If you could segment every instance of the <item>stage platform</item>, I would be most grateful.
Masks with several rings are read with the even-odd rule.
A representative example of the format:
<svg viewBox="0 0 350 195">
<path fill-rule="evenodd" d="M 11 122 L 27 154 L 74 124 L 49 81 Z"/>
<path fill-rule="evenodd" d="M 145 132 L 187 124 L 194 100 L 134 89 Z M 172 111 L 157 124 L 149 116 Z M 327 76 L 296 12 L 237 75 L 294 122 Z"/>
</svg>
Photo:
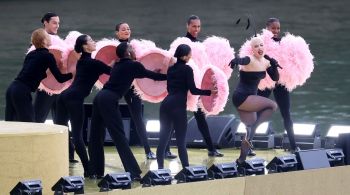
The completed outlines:
<svg viewBox="0 0 350 195">
<path fill-rule="evenodd" d="M 0 189 L 1 195 L 9 194 L 10 190 L 21 180 L 29 180 L 38 179 L 42 181 L 43 187 L 45 192 L 50 192 L 51 186 L 55 184 L 60 177 L 69 174 L 68 151 L 68 128 L 64 126 L 52 125 L 48 125 L 40 123 L 5 122 L 0 120 Z M 46 194 L 53 194 L 51 193 L 43 193 Z"/>
<path fill-rule="evenodd" d="M 148 195 L 162 194 L 171 195 L 187 194 L 194 195 L 209 195 L 224 194 L 241 195 L 274 194 L 278 195 L 311 194 L 350 194 L 350 186 L 347 181 L 350 181 L 350 166 L 331 168 L 281 173 L 258 176 L 250 176 L 219 180 L 215 180 L 191 183 L 176 184 L 175 180 L 171 186 L 159 186 L 144 188 L 137 182 L 132 184 L 132 189 L 128 190 L 116 190 L 105 193 L 99 192 L 97 184 L 100 180 L 85 179 L 85 193 L 95 195 L 106 194 Z M 197 149 L 189 148 L 188 152 L 191 165 L 205 165 L 208 167 L 215 163 L 231 162 L 239 156 L 239 150 L 234 148 L 219 150 L 226 155 L 221 158 L 216 158 L 208 157 L 206 149 Z M 105 147 L 106 159 L 106 173 L 123 172 L 121 163 L 114 147 Z M 131 147 L 134 153 L 144 174 L 149 170 L 153 170 L 157 169 L 157 165 L 156 160 L 146 160 L 143 148 L 139 147 Z M 284 150 L 278 149 L 272 149 L 270 150 L 256 150 L 257 156 L 264 159 L 269 162 L 276 156 L 287 154 Z M 181 165 L 178 159 L 165 161 L 165 167 L 170 168 L 174 177 L 181 169 Z M 83 171 L 81 164 L 70 164 L 70 175 L 81 175 Z M 172 148 L 171 151 L 176 154 L 177 152 L 176 148 Z M 157 149 L 152 148 L 153 152 Z"/>
<path fill-rule="evenodd" d="M 38 179 L 43 180 L 43 194 L 54 194 L 50 189 L 55 182 L 62 176 L 75 175 L 83 176 L 83 169 L 81 163 L 68 163 L 67 131 L 66 127 L 33 123 L 12 123 L 0 122 L 0 152 L 1 156 L 0 161 L 1 165 L 0 172 L 0 190 L 1 194 L 7 194 L 19 180 Z M 175 179 L 172 185 L 142 188 L 139 182 L 132 183 L 132 189 L 126 190 L 116 190 L 108 192 L 100 192 L 97 186 L 98 180 L 85 178 L 85 194 L 98 195 L 115 195 L 119 194 L 124 195 L 153 195 L 157 194 L 176 195 L 182 194 L 199 195 L 213 195 L 220 194 L 249 195 L 264 194 L 268 195 L 321 194 L 350 194 L 350 166 L 342 166 L 342 167 L 318 169 L 254 176 L 239 177 L 230 179 L 213 180 L 191 183 L 176 184 Z M 239 155 L 239 150 L 236 148 L 225 149 L 219 150 L 226 156 L 219 158 L 208 157 L 206 149 L 196 149 L 190 148 L 188 150 L 190 165 L 204 165 L 208 167 L 215 163 L 233 162 Z M 105 147 L 106 167 L 105 173 L 116 173 L 124 171 L 118 155 L 115 148 L 111 146 Z M 157 165 L 156 160 L 147 160 L 142 147 L 133 146 L 132 150 L 143 172 L 142 176 L 150 170 L 157 170 Z M 256 150 L 257 156 L 264 159 L 268 162 L 272 160 L 276 156 L 287 154 L 284 150 L 278 149 L 272 149 L 270 150 Z M 181 165 L 178 158 L 177 159 L 165 161 L 165 167 L 170 169 L 173 177 L 181 170 Z M 171 148 L 172 153 L 178 154 L 176 148 Z M 76 159 L 80 161 L 77 155 L 75 155 Z M 153 147 L 152 151 L 157 151 Z"/>
<path fill-rule="evenodd" d="M 350 187 L 349 183 L 350 175 L 350 165 L 341 167 L 318 169 L 273 174 L 269 175 L 251 176 L 235 178 L 206 181 L 181 184 L 176 184 L 165 186 L 159 186 L 144 188 L 138 188 L 127 190 L 118 190 L 100 193 L 89 193 L 93 195 L 156 195 L 164 194 L 169 195 L 343 195 L 350 194 Z"/>
</svg>

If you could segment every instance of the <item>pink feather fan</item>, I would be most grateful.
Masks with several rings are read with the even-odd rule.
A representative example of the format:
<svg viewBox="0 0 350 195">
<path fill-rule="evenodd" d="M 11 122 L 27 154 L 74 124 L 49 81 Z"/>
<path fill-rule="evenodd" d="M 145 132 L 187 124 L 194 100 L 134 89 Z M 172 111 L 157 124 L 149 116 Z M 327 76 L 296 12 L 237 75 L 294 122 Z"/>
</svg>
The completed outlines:
<svg viewBox="0 0 350 195">
<path fill-rule="evenodd" d="M 135 79 L 133 83 L 135 88 L 135 92 L 144 100 L 153 103 L 157 103 L 162 101 L 166 97 L 167 93 L 167 86 L 166 81 L 155 81 L 151 79 L 145 78 L 140 79 Z M 152 48 L 146 51 L 139 57 L 138 61 L 143 64 L 146 69 L 153 71 L 160 71 L 160 73 L 166 74 L 171 62 L 171 57 L 170 53 L 162 49 L 158 48 Z"/>
<path fill-rule="evenodd" d="M 114 39 L 102 39 L 96 43 L 96 49 L 92 54 L 92 58 L 94 58 L 101 61 L 110 66 L 114 65 L 114 62 L 119 60 L 119 59 L 116 54 L 116 48 L 119 44 L 120 42 Z M 101 74 L 95 84 L 96 88 L 101 89 L 106 82 L 108 81 L 109 77 L 109 75 L 105 74 Z"/>
<path fill-rule="evenodd" d="M 138 39 L 134 39 L 130 41 L 130 43 L 135 52 L 136 58 L 137 59 L 138 59 L 146 53 L 151 49 L 153 49 L 157 48 L 154 42 L 150 41 L 151 40 Z"/>
<path fill-rule="evenodd" d="M 76 39 L 83 34 L 77 31 L 70 31 L 66 37 L 64 41 L 68 46 L 68 55 L 66 63 L 67 63 L 68 72 L 69 72 L 73 73 L 73 79 L 69 80 L 70 84 L 73 80 L 75 76 L 76 72 L 76 67 L 78 59 L 79 61 L 80 55 L 81 54 L 76 53 L 74 49 Z"/>
<path fill-rule="evenodd" d="M 220 37 L 215 36 L 211 36 L 204 40 L 203 44 L 205 45 L 206 52 L 208 57 L 211 64 L 217 67 L 223 71 L 228 79 L 230 78 L 232 71 L 232 70 L 228 65 L 230 62 L 234 57 L 234 50 L 230 45 L 229 41 L 227 39 Z"/>
<path fill-rule="evenodd" d="M 192 42 L 189 38 L 183 37 L 179 37 L 172 42 L 169 49 L 170 53 L 174 54 L 177 47 L 181 44 L 186 44 L 190 46 L 191 47 L 192 57 L 192 58 L 197 66 L 201 69 L 206 66 L 210 64 L 210 61 L 208 57 L 206 52 L 206 48 L 204 44 L 200 42 Z"/>
<path fill-rule="evenodd" d="M 229 87 L 227 79 L 225 73 L 221 70 L 215 66 L 206 66 L 208 67 L 204 67 L 203 75 L 201 84 L 201 88 L 204 89 L 210 89 L 217 88 L 219 92 L 215 95 L 205 96 L 200 96 L 200 104 L 199 104 L 203 111 L 208 115 L 216 115 L 223 111 L 225 106 L 226 105 L 229 93 Z"/>
<path fill-rule="evenodd" d="M 294 89 L 298 86 L 302 86 L 311 75 L 314 68 L 314 60 L 313 62 L 314 57 L 311 53 L 308 45 L 303 38 L 299 36 L 295 36 L 291 34 L 286 34 L 282 39 L 280 44 L 281 46 L 281 54 L 283 50 L 283 54 L 278 59 L 279 63 L 284 69 L 279 69 L 280 77 L 278 82 L 286 87 L 288 91 L 292 91 Z"/>
</svg>

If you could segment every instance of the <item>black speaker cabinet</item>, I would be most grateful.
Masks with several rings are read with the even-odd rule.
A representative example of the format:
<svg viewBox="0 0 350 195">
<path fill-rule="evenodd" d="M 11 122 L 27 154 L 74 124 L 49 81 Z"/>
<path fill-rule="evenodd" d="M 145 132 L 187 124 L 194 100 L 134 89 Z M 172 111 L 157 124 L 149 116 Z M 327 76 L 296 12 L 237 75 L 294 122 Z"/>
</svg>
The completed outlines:
<svg viewBox="0 0 350 195">
<path fill-rule="evenodd" d="M 123 124 L 125 135 L 128 141 L 130 141 L 130 134 L 132 124 L 131 117 L 127 104 L 119 104 L 119 108 L 121 113 Z M 85 143 L 88 143 L 89 138 L 90 134 L 90 130 L 92 111 L 92 104 L 90 103 L 85 103 L 84 105 L 84 109 L 85 115 L 83 127 L 83 135 Z M 109 129 L 106 129 L 105 138 L 105 143 L 106 145 L 110 145 L 114 143 L 113 142 L 108 130 Z"/>
<path fill-rule="evenodd" d="M 325 168 L 330 167 L 330 164 L 325 150 L 323 149 L 313 149 L 309 150 L 301 150 L 296 152 L 297 161 L 299 162 L 298 166 L 299 170 L 316 169 L 321 168 Z"/>
<path fill-rule="evenodd" d="M 212 141 L 215 146 L 221 148 L 226 148 L 234 146 L 234 137 L 236 130 L 237 125 L 237 121 L 233 115 L 227 115 L 223 116 L 207 116 L 206 119 L 209 129 Z M 201 133 L 198 128 L 196 119 L 193 117 L 188 121 L 187 134 L 186 139 L 187 147 L 194 147 L 203 148 L 207 146 L 203 137 Z"/>
<path fill-rule="evenodd" d="M 199 181 L 203 181 L 208 180 L 208 177 L 207 168 L 208 167 L 199 165 L 200 166 L 189 166 L 184 168 L 174 177 L 177 181 L 178 183 L 182 183 Z"/>
<path fill-rule="evenodd" d="M 143 187 L 148 187 L 156 185 L 170 185 L 172 181 L 172 178 L 170 169 L 160 169 L 156 170 L 149 170 L 139 183 L 143 184 Z"/>
<path fill-rule="evenodd" d="M 343 134 L 339 134 L 338 139 L 336 143 L 336 147 L 342 149 L 345 157 L 344 156 L 345 165 L 350 165 L 350 133 L 341 133 Z"/>
<path fill-rule="evenodd" d="M 287 154 L 289 155 L 278 156 L 274 157 L 265 168 L 268 169 L 269 173 L 284 172 L 292 171 L 296 171 L 298 168 L 298 163 L 295 155 L 293 154 Z"/>
</svg>

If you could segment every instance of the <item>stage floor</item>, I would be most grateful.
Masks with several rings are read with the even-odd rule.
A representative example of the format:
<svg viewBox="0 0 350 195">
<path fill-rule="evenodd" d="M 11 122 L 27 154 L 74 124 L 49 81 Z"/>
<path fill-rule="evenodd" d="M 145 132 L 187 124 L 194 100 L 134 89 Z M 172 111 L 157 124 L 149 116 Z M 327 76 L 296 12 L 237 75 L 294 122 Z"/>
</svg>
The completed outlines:
<svg viewBox="0 0 350 195">
<path fill-rule="evenodd" d="M 225 157 L 208 157 L 206 149 L 189 148 L 188 151 L 190 165 L 205 165 L 208 167 L 215 163 L 220 163 L 231 162 L 238 158 L 239 154 L 239 149 L 234 148 L 226 149 L 221 149 L 220 152 L 224 153 Z M 115 148 L 116 147 L 108 146 L 105 149 L 106 165 L 105 174 L 112 173 L 123 172 L 124 170 L 118 155 Z M 147 173 L 148 170 L 157 170 L 157 164 L 156 160 L 147 160 L 144 153 L 144 149 L 141 147 L 132 147 L 132 150 L 137 160 L 142 171 L 142 176 Z M 271 149 L 269 150 L 256 150 L 257 156 L 264 159 L 268 162 L 276 156 L 288 153 L 281 149 Z M 173 176 L 181 170 L 181 166 L 179 158 L 172 160 L 165 160 L 165 167 L 171 169 L 172 174 Z M 85 180 L 85 193 L 94 192 L 98 192 L 100 188 L 96 187 L 99 180 L 95 180 L 87 178 Z M 83 175 L 83 169 L 81 163 L 70 163 L 69 171 L 70 175 Z M 137 188 L 141 187 L 139 183 L 135 182 L 131 188 Z M 177 154 L 177 148 L 171 148 L 171 151 L 175 154 Z M 75 153 L 75 158 L 80 161 L 79 157 Z M 156 152 L 156 148 L 151 148 L 154 153 Z"/>
</svg>

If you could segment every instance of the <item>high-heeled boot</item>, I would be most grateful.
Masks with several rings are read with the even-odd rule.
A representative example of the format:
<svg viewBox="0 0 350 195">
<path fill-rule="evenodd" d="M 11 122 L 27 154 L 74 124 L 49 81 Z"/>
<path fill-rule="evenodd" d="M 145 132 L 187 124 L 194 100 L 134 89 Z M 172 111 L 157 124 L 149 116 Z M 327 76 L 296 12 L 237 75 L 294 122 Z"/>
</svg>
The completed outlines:
<svg viewBox="0 0 350 195">
<path fill-rule="evenodd" d="M 237 158 L 236 162 L 238 166 L 242 164 L 245 161 L 249 151 L 251 148 L 250 144 L 248 140 L 244 139 L 245 140 L 242 140 L 241 144 L 240 155 L 238 159 Z"/>
</svg>

